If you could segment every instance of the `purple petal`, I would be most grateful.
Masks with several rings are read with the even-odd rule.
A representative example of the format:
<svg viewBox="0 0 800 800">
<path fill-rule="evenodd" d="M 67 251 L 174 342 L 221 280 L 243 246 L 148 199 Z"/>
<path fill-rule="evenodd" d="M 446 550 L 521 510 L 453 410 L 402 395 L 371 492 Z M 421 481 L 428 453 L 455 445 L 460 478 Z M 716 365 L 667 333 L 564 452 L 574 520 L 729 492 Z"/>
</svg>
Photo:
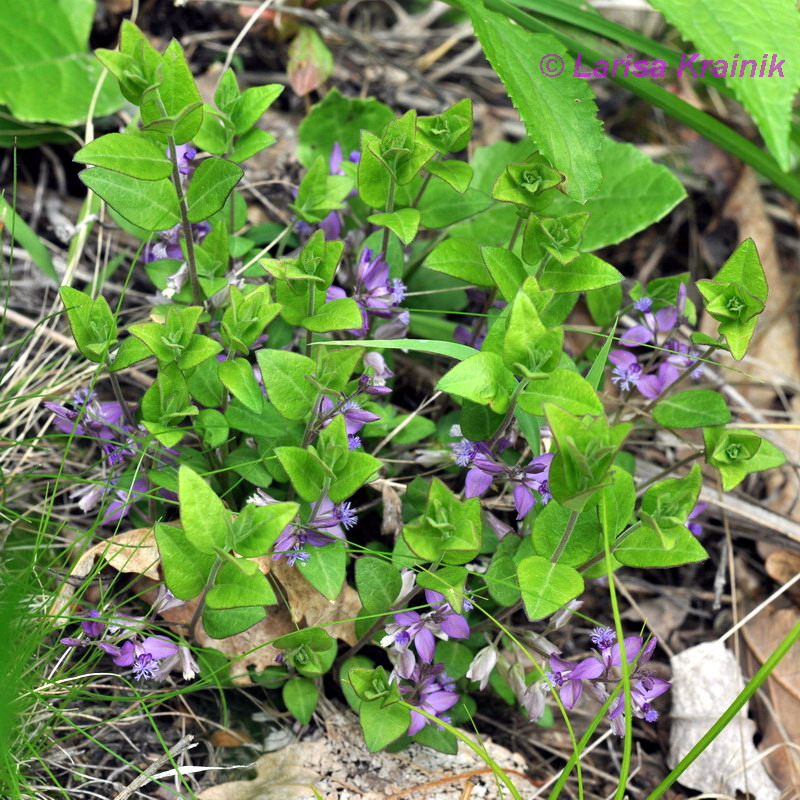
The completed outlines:
<svg viewBox="0 0 800 800">
<path fill-rule="evenodd" d="M 634 346 L 651 342 L 653 338 L 653 333 L 647 327 L 639 325 L 631 328 L 624 332 L 623 336 L 620 340 L 620 344 L 624 346 Z"/>
<path fill-rule="evenodd" d="M 443 691 L 438 691 L 432 693 L 425 698 L 425 705 L 432 709 L 434 714 L 438 714 L 449 709 L 458 702 L 460 696 L 457 692 Z"/>
<path fill-rule="evenodd" d="M 347 297 L 347 293 L 343 288 L 336 286 L 332 286 L 327 289 L 326 295 L 326 300 L 329 302 L 336 299 L 342 299 Z"/>
<path fill-rule="evenodd" d="M 419 630 L 414 638 L 414 643 L 417 653 L 424 662 L 429 663 L 433 662 L 435 650 L 435 639 L 432 632 L 425 627 Z"/>
<path fill-rule="evenodd" d="M 114 663 L 120 666 L 128 666 L 132 665 L 136 657 L 135 647 L 132 642 L 126 641 L 119 650 L 119 652 L 113 659 Z M 106 652 L 110 652 L 101 643 L 100 645 Z"/>
<path fill-rule="evenodd" d="M 440 624 L 444 633 L 453 638 L 462 639 L 469 638 L 470 634 L 470 628 L 466 619 L 461 615 L 453 613 L 447 616 Z"/>
<path fill-rule="evenodd" d="M 480 496 L 488 490 L 493 480 L 493 476 L 484 472 L 480 469 L 474 467 L 467 472 L 465 484 L 465 497 L 468 499 Z"/>
<path fill-rule="evenodd" d="M 604 672 L 604 664 L 596 658 L 590 657 L 578 663 L 572 670 L 570 674 L 570 680 L 579 679 L 592 679 L 597 678 Z"/>
<path fill-rule="evenodd" d="M 636 387 L 643 396 L 649 399 L 655 399 L 660 395 L 664 388 L 661 382 L 656 375 L 650 374 L 639 377 Z"/>
<path fill-rule="evenodd" d="M 649 678 L 653 685 L 650 689 L 644 690 L 640 687 L 641 681 L 637 681 L 637 686 L 638 690 L 646 700 L 650 700 L 663 694 L 670 689 L 671 683 L 663 679 L 657 678 Z"/>
<path fill-rule="evenodd" d="M 514 501 L 517 511 L 517 520 L 521 520 L 531 511 L 535 504 L 535 498 L 531 491 L 526 487 L 522 485 L 515 486 L 513 494 Z"/>
<path fill-rule="evenodd" d="M 426 602 L 430 605 L 439 605 L 445 601 L 444 595 L 440 593 L 433 590 L 425 589 L 425 593 L 424 591 Z"/>
<path fill-rule="evenodd" d="M 408 626 L 413 625 L 421 620 L 418 612 L 414 611 L 402 611 L 394 614 L 394 619 L 398 624 Z"/>
<path fill-rule="evenodd" d="M 668 306 L 655 313 L 655 321 L 656 327 L 659 332 L 666 333 L 672 330 L 675 326 L 677 322 L 677 308 L 673 306 Z"/>
<path fill-rule="evenodd" d="M 424 728 L 427 723 L 427 719 L 416 711 L 412 710 L 411 713 L 411 722 L 407 732 L 409 736 L 413 736 Z"/>
<path fill-rule="evenodd" d="M 119 656 L 121 651 L 118 646 L 103 642 L 96 642 L 97 646 L 105 652 L 110 655 L 115 656 Z"/>
<path fill-rule="evenodd" d="M 569 679 L 560 689 L 559 695 L 564 706 L 571 711 L 582 695 L 583 687 L 581 680 L 573 680 Z"/>
<path fill-rule="evenodd" d="M 413 652 L 407 648 L 400 651 L 398 662 L 395 668 L 399 676 L 405 679 L 410 680 L 416 665 L 416 659 Z"/>
<path fill-rule="evenodd" d="M 147 637 L 141 645 L 144 651 L 152 655 L 155 659 L 160 660 L 176 654 L 178 651 L 178 645 L 173 642 L 163 638 L 157 637 Z"/>
<path fill-rule="evenodd" d="M 642 647 L 643 641 L 641 637 L 637 636 L 625 637 L 624 644 L 628 665 L 631 665 Z M 614 666 L 621 666 L 621 655 L 619 643 L 615 643 L 611 649 L 609 663 Z"/>
</svg>

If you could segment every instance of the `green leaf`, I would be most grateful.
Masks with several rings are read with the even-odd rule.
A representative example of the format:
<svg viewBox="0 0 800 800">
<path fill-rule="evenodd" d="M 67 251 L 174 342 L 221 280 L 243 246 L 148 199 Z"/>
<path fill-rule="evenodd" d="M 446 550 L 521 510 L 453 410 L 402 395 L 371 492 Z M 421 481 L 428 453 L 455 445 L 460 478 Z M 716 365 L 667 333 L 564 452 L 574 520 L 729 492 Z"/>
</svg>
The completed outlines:
<svg viewBox="0 0 800 800">
<path fill-rule="evenodd" d="M 600 189 L 583 205 L 559 194 L 548 211 L 559 213 L 591 212 L 582 239 L 582 250 L 593 251 L 622 241 L 645 229 L 662 218 L 687 196 L 681 183 L 667 167 L 656 163 L 632 144 L 618 142 L 604 135 L 599 153 L 599 162 L 603 177 Z"/>
<path fill-rule="evenodd" d="M 251 87 L 245 90 L 231 112 L 231 117 L 234 124 L 235 133 L 239 136 L 245 134 L 255 125 L 265 112 L 282 93 L 285 87 L 280 84 L 270 84 Z"/>
<path fill-rule="evenodd" d="M 229 154 L 229 159 L 237 164 L 247 160 L 268 147 L 272 146 L 277 141 L 276 137 L 272 134 L 259 128 L 254 128 L 238 138 L 235 145 Z"/>
<path fill-rule="evenodd" d="M 112 133 L 93 140 L 75 154 L 74 160 L 83 163 L 106 168 L 141 180 L 157 180 L 169 178 L 172 172 L 172 164 L 166 156 L 164 148 L 151 139 L 141 135 Z"/>
<path fill-rule="evenodd" d="M 481 247 L 481 252 L 485 266 L 503 298 L 508 302 L 512 302 L 528 276 L 520 258 L 506 248 L 487 246 Z"/>
<path fill-rule="evenodd" d="M 612 265 L 589 253 L 584 253 L 566 266 L 552 261 L 545 266 L 539 277 L 539 283 L 542 289 L 552 289 L 558 293 L 589 291 L 620 283 L 623 279 L 622 274 Z"/>
<path fill-rule="evenodd" d="M 218 370 L 218 376 L 223 385 L 230 391 L 232 395 L 253 411 L 259 412 L 265 403 L 261 388 L 255 378 L 251 364 L 243 358 L 234 358 L 219 363 Z"/>
<path fill-rule="evenodd" d="M 490 286 L 494 284 L 484 264 L 479 244 L 475 240 L 459 238 L 450 238 L 436 246 L 423 263 L 425 267 L 460 279 L 467 283 L 482 286 Z"/>
<path fill-rule="evenodd" d="M 425 227 L 430 229 L 445 228 L 476 216 L 492 206 L 492 200 L 486 194 L 474 189 L 465 189 L 462 194 L 452 187 L 443 182 L 435 181 L 428 184 L 418 205 L 421 216 L 421 224 Z"/>
<path fill-rule="evenodd" d="M 367 221 L 373 224 L 389 228 L 406 245 L 410 244 L 416 236 L 420 221 L 421 214 L 417 209 L 407 208 L 393 212 L 374 214 L 368 217 Z"/>
<path fill-rule="evenodd" d="M 332 544 L 321 547 L 310 548 L 310 558 L 302 564 L 301 570 L 303 575 L 309 583 L 331 602 L 335 601 L 341 593 L 346 577 L 346 569 L 348 556 L 344 544 L 341 540 L 336 540 Z"/>
<path fill-rule="evenodd" d="M 142 341 L 134 336 L 128 336 L 121 342 L 110 367 L 110 372 L 116 372 L 141 361 L 153 355 L 149 347 Z"/>
<path fill-rule="evenodd" d="M 636 494 L 633 476 L 622 468 L 616 466 L 611 469 L 611 484 L 602 488 L 599 494 L 598 515 L 601 528 L 608 537 L 610 542 L 628 525 L 634 510 Z"/>
<path fill-rule="evenodd" d="M 181 221 L 177 195 L 174 185 L 169 179 L 144 181 L 101 167 L 93 167 L 80 171 L 79 176 L 81 181 L 127 221 L 146 231 L 162 231 L 173 227 Z"/>
<path fill-rule="evenodd" d="M 764 139 L 783 170 L 788 171 L 790 164 L 789 140 L 792 103 L 800 84 L 800 19 L 796 5 L 790 0 L 765 0 L 756 6 L 713 0 L 654 0 L 653 5 L 673 24 L 678 27 L 684 38 L 692 40 L 703 55 L 695 62 L 698 75 L 701 59 L 724 59 L 724 80 L 736 97 L 754 118 Z M 782 70 L 770 75 L 770 67 L 779 62 Z M 766 70 L 761 78 L 762 54 L 766 54 Z M 735 67 L 734 54 L 743 53 Z M 747 65 L 748 57 L 756 60 Z M 691 70 L 684 75 L 692 76 Z M 751 77 L 754 64 L 755 74 Z"/>
<path fill-rule="evenodd" d="M 182 464 L 179 469 L 179 498 L 181 522 L 188 539 L 194 547 L 202 553 L 208 554 L 215 553 L 217 549 L 227 549 L 229 543 L 230 513 L 207 483 L 196 472 Z"/>
<path fill-rule="evenodd" d="M 289 712 L 299 721 L 304 724 L 309 723 L 317 706 L 319 693 L 315 683 L 307 677 L 293 677 L 282 686 L 282 698 Z"/>
<path fill-rule="evenodd" d="M 355 574 L 356 586 L 362 605 L 367 612 L 374 613 L 385 611 L 391 608 L 401 591 L 402 583 L 398 570 L 390 562 L 380 558 L 372 557 L 364 557 L 357 560 L 355 566 Z"/>
<path fill-rule="evenodd" d="M 312 375 L 316 369 L 314 361 L 304 356 L 283 350 L 261 349 L 256 355 L 264 383 L 271 402 L 282 416 L 290 420 L 303 420 L 311 411 L 317 396 L 317 392 L 313 385 L 306 379 L 306 375 Z"/>
<path fill-rule="evenodd" d="M 496 602 L 505 607 L 509 607 L 515 604 L 520 598 L 517 576 L 517 570 L 514 560 L 508 555 L 496 555 L 492 560 L 484 576 L 491 598 Z"/>
<path fill-rule="evenodd" d="M 572 77 L 574 62 L 559 40 L 548 34 L 531 34 L 502 16 L 488 11 L 478 0 L 462 0 L 461 5 L 470 15 L 476 33 L 491 64 L 503 82 L 529 133 L 541 152 L 566 178 L 566 191 L 569 196 L 582 203 L 596 192 L 602 180 L 597 153 L 602 143 L 602 127 L 596 116 L 597 109 L 591 89 L 585 81 Z M 562 59 L 564 73 L 555 78 L 546 76 L 539 68 L 541 58 L 553 54 Z"/>
<path fill-rule="evenodd" d="M 558 559 L 558 564 L 574 567 L 581 565 L 597 554 L 601 550 L 600 529 L 596 511 L 592 509 L 579 515 L 566 546 Z M 535 519 L 532 535 L 533 546 L 536 554 L 550 560 L 559 545 L 571 514 L 571 512 L 552 500 L 545 506 Z"/>
<path fill-rule="evenodd" d="M 693 428 L 724 425 L 731 421 L 731 413 L 722 395 L 713 390 L 697 389 L 677 393 L 668 397 L 656 405 L 652 410 L 653 419 L 660 425 L 670 428 Z"/>
<path fill-rule="evenodd" d="M 374 666 L 374 662 L 366 656 L 361 655 L 357 655 L 345 660 L 342 664 L 339 671 L 339 683 L 342 691 L 348 704 L 354 711 L 358 711 L 361 700 L 355 692 L 350 684 L 349 673 L 353 669 L 371 670 Z"/>
<path fill-rule="evenodd" d="M 479 352 L 475 348 L 455 342 L 424 339 L 389 339 L 383 340 L 369 340 L 369 349 L 395 349 L 436 354 L 456 359 L 460 361 L 475 355 Z M 337 346 L 363 347 L 364 343 L 360 341 L 337 341 L 329 344 Z M 323 342 L 318 344 L 327 344 Z"/>
<path fill-rule="evenodd" d="M 582 576 L 575 569 L 558 563 L 554 564 L 538 555 L 523 559 L 518 565 L 518 579 L 527 616 L 532 621 L 549 616 L 583 592 L 584 584 Z"/>
<path fill-rule="evenodd" d="M 594 323 L 602 328 L 609 326 L 615 319 L 620 310 L 623 294 L 621 284 L 615 284 L 604 288 L 587 292 L 585 297 L 587 306 Z"/>
<path fill-rule="evenodd" d="M 213 586 L 206 596 L 206 602 L 209 608 L 220 609 L 273 605 L 278 602 L 274 592 L 266 576 L 259 571 L 246 575 L 236 563 L 224 563 L 218 572 Z M 246 562 L 254 565 L 256 562 Z"/>
<path fill-rule="evenodd" d="M 289 476 L 292 484 L 300 497 L 310 503 L 315 502 L 321 497 L 327 473 L 325 466 L 313 450 L 296 447 L 277 447 L 275 452 L 281 465 Z"/>
<path fill-rule="evenodd" d="M 602 404 L 590 383 L 578 373 L 564 369 L 555 369 L 546 379 L 533 381 L 528 386 L 519 396 L 519 405 L 523 410 L 535 415 L 544 415 L 543 403 L 552 403 L 569 412 L 576 415 L 590 414 L 599 415 L 603 412 Z"/>
<path fill-rule="evenodd" d="M 197 366 L 204 361 L 219 353 L 222 349 L 222 345 L 214 339 L 198 334 L 192 334 L 188 344 L 177 360 L 178 366 L 183 370 L 189 370 Z"/>
<path fill-rule="evenodd" d="M 473 171 L 471 166 L 465 162 L 457 160 L 447 160 L 443 161 L 431 160 L 426 165 L 426 170 L 439 178 L 454 189 L 461 194 L 467 191 L 473 176 Z"/>
<path fill-rule="evenodd" d="M 95 7 L 95 0 L 38 0 L 28 3 L 9 2 L 3 4 L 3 46 L 0 50 L 0 104 L 8 106 L 15 119 L 27 122 L 49 122 L 70 127 L 84 123 L 103 69 L 102 64 L 86 51 Z M 106 80 L 101 87 L 94 109 L 96 117 L 106 116 L 118 110 L 122 104 L 122 98 L 114 80 Z"/>
<path fill-rule="evenodd" d="M 275 541 L 284 529 L 295 517 L 299 508 L 298 504 L 293 502 L 281 502 L 258 507 L 248 503 L 233 524 L 233 546 L 236 551 L 245 557 L 252 558 L 260 557 L 268 553 Z"/>
<path fill-rule="evenodd" d="M 258 436 L 270 439 L 278 438 L 286 433 L 287 427 L 286 421 L 277 411 L 271 403 L 265 403 L 260 411 L 256 412 L 248 408 L 238 401 L 235 398 L 225 411 L 225 416 L 231 428 L 253 436 Z M 297 438 L 302 437 L 302 428 Z"/>
<path fill-rule="evenodd" d="M 670 533 L 673 537 L 672 546 L 669 550 L 665 549 L 659 533 L 648 528 L 639 529 L 626 538 L 614 551 L 614 555 L 623 565 L 644 568 L 666 568 L 708 559 L 708 553 L 693 534 L 685 527 L 670 528 Z"/>
<path fill-rule="evenodd" d="M 188 601 L 201 594 L 207 582 L 216 559 L 215 555 L 201 552 L 193 546 L 182 529 L 171 525 L 156 523 L 154 534 L 161 558 L 167 587 L 177 599 Z"/>
<path fill-rule="evenodd" d="M 508 407 L 511 395 L 517 383 L 512 374 L 504 365 L 500 356 L 490 352 L 481 352 L 467 359 L 454 367 L 438 381 L 436 388 L 483 405 L 489 405 L 494 412 L 502 415 Z"/>
<path fill-rule="evenodd" d="M 318 333 L 354 329 L 361 329 L 363 322 L 361 311 L 355 300 L 349 297 L 335 299 L 327 302 L 311 317 L 305 317 L 300 321 L 301 326 L 312 332 Z"/>
<path fill-rule="evenodd" d="M 262 606 L 221 609 L 216 609 L 206 606 L 203 611 L 202 617 L 203 627 L 207 635 L 216 639 L 221 639 L 235 635 L 249 629 L 263 620 L 266 616 L 266 611 Z"/>
<path fill-rule="evenodd" d="M 201 409 L 196 418 L 196 426 L 200 431 L 203 444 L 207 447 L 213 448 L 220 447 L 223 443 L 227 441 L 229 434 L 229 426 L 223 414 L 216 409 L 212 408 Z"/>
<path fill-rule="evenodd" d="M 196 223 L 206 220 L 223 208 L 230 193 L 243 176 L 243 170 L 238 165 L 224 159 L 211 157 L 202 161 L 195 171 L 190 182 L 187 194 L 188 218 L 190 222 Z"/>
<path fill-rule="evenodd" d="M 366 453 L 354 451 L 350 451 L 346 460 L 341 467 L 335 470 L 336 477 L 330 485 L 328 491 L 329 498 L 335 503 L 341 502 L 349 497 L 382 467 L 382 461 Z"/>
<path fill-rule="evenodd" d="M 366 746 L 369 752 L 378 752 L 406 732 L 411 722 L 411 713 L 407 708 L 397 703 L 383 707 L 380 700 L 367 701 L 362 699 L 359 709 L 360 722 L 363 732 Z"/>
</svg>

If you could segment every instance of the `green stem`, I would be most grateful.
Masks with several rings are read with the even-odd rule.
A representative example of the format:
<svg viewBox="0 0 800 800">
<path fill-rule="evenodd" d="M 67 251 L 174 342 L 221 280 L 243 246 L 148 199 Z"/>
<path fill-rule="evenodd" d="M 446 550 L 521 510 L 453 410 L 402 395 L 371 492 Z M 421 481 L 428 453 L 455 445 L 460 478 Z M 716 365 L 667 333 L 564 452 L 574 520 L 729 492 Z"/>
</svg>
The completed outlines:
<svg viewBox="0 0 800 800">
<path fill-rule="evenodd" d="M 800 638 L 800 622 L 798 622 L 769 657 L 744 689 L 700 740 L 653 791 L 646 800 L 657 800 L 676 782 L 683 773 L 734 718 L 737 714 L 762 685 L 777 666 Z"/>
<path fill-rule="evenodd" d="M 389 192 L 386 204 L 386 213 L 392 213 L 394 210 L 396 183 L 395 177 L 390 177 Z M 388 227 L 384 227 L 381 252 L 382 251 L 385 260 L 387 257 L 387 253 L 389 237 L 390 232 Z"/>
<path fill-rule="evenodd" d="M 559 543 L 551 558 L 551 563 L 557 563 L 568 543 L 577 521 L 579 514 L 579 512 L 572 510 L 563 534 Z"/>
<path fill-rule="evenodd" d="M 192 228 L 188 216 L 188 208 L 182 184 L 177 154 L 177 146 L 173 135 L 169 135 L 168 140 L 169 157 L 172 164 L 172 179 L 177 193 L 181 218 L 181 228 L 186 245 L 187 261 L 194 304 L 203 307 L 202 293 L 198 278 Z M 166 118 L 167 114 L 162 105 L 162 113 Z"/>
<path fill-rule="evenodd" d="M 225 561 L 217 556 L 217 560 L 212 568 L 205 586 L 202 592 L 196 609 L 189 624 L 189 631 L 188 638 L 194 641 L 196 633 L 196 627 L 204 609 L 206 597 L 212 587 L 219 571 Z"/>
<path fill-rule="evenodd" d="M 293 232 L 297 222 L 297 218 L 293 218 L 279 244 L 275 258 L 280 259 L 283 255 L 289 238 Z"/>
<path fill-rule="evenodd" d="M 630 526 L 617 537 L 612 548 L 612 552 L 616 548 L 631 535 L 642 527 L 643 523 L 641 521 L 637 521 Z M 579 568 L 577 571 L 584 572 L 605 559 L 605 553 L 601 552 L 588 561 Z"/>
<path fill-rule="evenodd" d="M 512 420 L 515 412 L 517 397 L 527 386 L 529 379 L 522 379 L 515 387 L 512 393 L 509 403 L 509 407 L 503 420 L 493 436 L 488 440 L 487 445 L 491 450 L 501 437 Z"/>
<path fill-rule="evenodd" d="M 110 370 L 110 368 L 107 364 L 108 373 L 112 388 L 113 393 L 117 402 L 121 407 L 123 415 L 127 423 L 131 427 L 132 432 L 136 430 L 137 426 L 129 405 L 125 400 L 116 374 Z"/>
</svg>

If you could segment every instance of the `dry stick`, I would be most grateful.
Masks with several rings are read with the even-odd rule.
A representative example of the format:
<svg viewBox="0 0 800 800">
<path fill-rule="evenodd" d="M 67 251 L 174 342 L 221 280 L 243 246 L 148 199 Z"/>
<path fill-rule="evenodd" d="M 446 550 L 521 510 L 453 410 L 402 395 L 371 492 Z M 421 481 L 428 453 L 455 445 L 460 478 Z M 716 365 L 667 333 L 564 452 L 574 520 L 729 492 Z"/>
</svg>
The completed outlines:
<svg viewBox="0 0 800 800">
<path fill-rule="evenodd" d="M 494 770 L 490 768 L 485 768 L 461 773 L 456 775 L 443 778 L 423 784 L 415 786 L 400 792 L 387 796 L 384 800 L 398 800 L 412 793 L 422 791 L 426 791 L 433 788 L 462 780 L 468 780 L 474 777 L 487 774 L 494 774 Z M 534 786 L 538 788 L 538 782 L 520 771 L 509 768 L 503 768 L 503 772 L 517 776 L 526 780 Z"/>
<path fill-rule="evenodd" d="M 142 787 L 153 781 L 153 774 L 162 766 L 173 759 L 178 755 L 196 746 L 193 735 L 188 734 L 182 738 L 166 753 L 157 759 L 139 775 L 126 787 L 115 796 L 113 800 L 126 800 Z"/>
</svg>

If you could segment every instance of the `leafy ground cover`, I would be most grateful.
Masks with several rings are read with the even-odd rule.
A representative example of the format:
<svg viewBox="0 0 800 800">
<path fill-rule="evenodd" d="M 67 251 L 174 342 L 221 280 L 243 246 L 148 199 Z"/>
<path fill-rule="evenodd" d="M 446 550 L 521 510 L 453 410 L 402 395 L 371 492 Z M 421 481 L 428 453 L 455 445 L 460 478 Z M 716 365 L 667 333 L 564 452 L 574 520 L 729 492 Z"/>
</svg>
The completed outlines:
<svg viewBox="0 0 800 800">
<path fill-rule="evenodd" d="M 364 754 L 441 753 L 434 782 L 382 778 L 381 796 L 438 790 L 468 797 L 467 779 L 503 796 L 676 796 L 685 790 L 775 798 L 794 781 L 798 556 L 796 391 L 800 370 L 793 297 L 796 183 L 791 104 L 800 75 L 789 57 L 781 85 L 733 82 L 720 74 L 656 82 L 608 72 L 620 44 L 677 70 L 678 32 L 719 59 L 750 43 L 751 19 L 723 4 L 707 4 L 717 16 L 693 17 L 680 2 L 657 3 L 663 15 L 617 21 L 570 5 L 462 1 L 458 7 L 291 9 L 194 3 L 184 9 L 34 0 L 16 20 L 18 45 L 0 59 L 0 99 L 7 119 L 4 198 L 3 487 L 3 793 L 10 797 L 258 797 L 269 786 L 296 785 L 311 796 L 369 792 L 333 783 L 335 748 L 310 765 L 257 758 L 291 741 L 356 729 L 346 750 Z M 790 53 L 798 11 L 777 3 L 771 24 Z M 592 81 L 577 75 L 577 57 L 606 65 Z M 755 697 L 759 755 L 746 704 Z M 519 755 L 483 744 L 489 736 Z M 50 103 L 46 85 L 65 87 Z"/>
</svg>

